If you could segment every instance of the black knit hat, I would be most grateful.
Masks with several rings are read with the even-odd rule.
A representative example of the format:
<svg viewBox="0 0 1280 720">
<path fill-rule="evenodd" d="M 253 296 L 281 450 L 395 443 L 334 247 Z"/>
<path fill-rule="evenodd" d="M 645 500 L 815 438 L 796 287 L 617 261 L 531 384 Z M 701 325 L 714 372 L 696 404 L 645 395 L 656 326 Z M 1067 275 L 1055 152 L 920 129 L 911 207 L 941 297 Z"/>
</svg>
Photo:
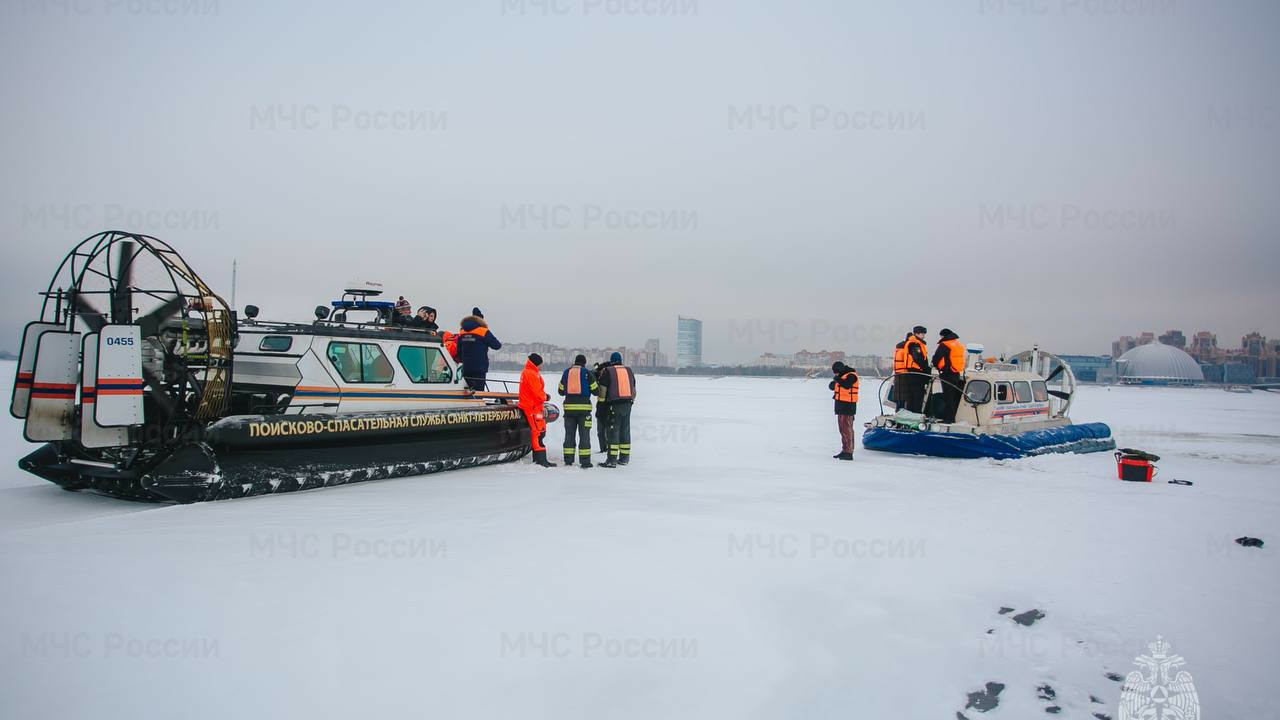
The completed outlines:
<svg viewBox="0 0 1280 720">
<path fill-rule="evenodd" d="M 843 372 L 846 367 L 844 363 L 840 361 L 835 361 L 831 368 L 833 373 L 839 373 Z"/>
<path fill-rule="evenodd" d="M 927 328 L 921 325 L 916 325 L 912 330 L 912 334 L 923 334 L 927 333 Z"/>
<path fill-rule="evenodd" d="M 580 365 L 585 366 L 586 362 L 586 357 L 582 354 L 577 354 L 574 360 L 574 365 Z"/>
<path fill-rule="evenodd" d="M 479 318 L 484 318 L 484 315 L 478 307 L 473 307 L 472 311 L 472 315 L 473 315 Z"/>
<path fill-rule="evenodd" d="M 529 359 L 535 366 L 539 366 L 543 363 L 543 359 L 540 354 L 536 353 L 529 354 Z"/>
</svg>

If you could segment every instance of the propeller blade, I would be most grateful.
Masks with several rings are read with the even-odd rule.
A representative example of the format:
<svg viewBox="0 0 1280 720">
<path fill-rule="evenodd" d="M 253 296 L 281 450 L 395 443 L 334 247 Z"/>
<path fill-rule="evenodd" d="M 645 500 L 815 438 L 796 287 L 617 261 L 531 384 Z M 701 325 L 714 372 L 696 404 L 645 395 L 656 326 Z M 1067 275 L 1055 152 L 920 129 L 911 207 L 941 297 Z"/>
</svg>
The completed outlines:
<svg viewBox="0 0 1280 720">
<path fill-rule="evenodd" d="M 150 370 L 144 367 L 143 370 L 143 377 L 152 390 L 151 397 L 166 415 L 172 417 L 177 412 L 177 403 L 168 393 L 165 389 L 163 383 L 163 379 Z"/>
<path fill-rule="evenodd" d="M 1051 395 L 1059 398 L 1063 400 L 1068 400 L 1071 398 L 1071 394 L 1063 391 L 1049 389 L 1047 392 Z"/>
<path fill-rule="evenodd" d="M 1062 373 L 1066 366 L 1065 363 L 1062 363 L 1049 375 L 1044 379 L 1046 383 L 1050 382 L 1060 374 Z"/>
<path fill-rule="evenodd" d="M 114 323 L 121 324 L 129 324 L 132 320 L 132 277 L 133 261 L 136 254 L 136 244 L 132 241 L 127 240 L 118 244 L 117 263 L 113 279 L 112 302 L 112 318 Z"/>
<path fill-rule="evenodd" d="M 142 337 L 149 337 L 158 333 L 160 325 L 176 314 L 183 305 L 183 297 L 175 296 L 147 314 L 138 318 L 136 322 L 140 327 Z"/>
<path fill-rule="evenodd" d="M 106 323 L 105 315 L 99 311 L 82 298 L 79 293 L 73 291 L 68 293 L 70 303 L 77 315 L 86 326 L 94 333 L 99 332 Z"/>
</svg>

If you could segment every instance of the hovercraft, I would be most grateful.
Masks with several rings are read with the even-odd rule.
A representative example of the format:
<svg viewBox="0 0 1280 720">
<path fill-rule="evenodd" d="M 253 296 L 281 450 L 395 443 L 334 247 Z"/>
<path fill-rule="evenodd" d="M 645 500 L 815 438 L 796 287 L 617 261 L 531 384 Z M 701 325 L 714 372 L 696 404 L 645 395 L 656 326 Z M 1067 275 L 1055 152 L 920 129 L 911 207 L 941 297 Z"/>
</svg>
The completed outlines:
<svg viewBox="0 0 1280 720">
<path fill-rule="evenodd" d="M 998 363 L 995 358 L 981 359 L 981 346 L 970 347 L 971 360 L 962 377 L 961 400 L 953 423 L 942 421 L 942 379 L 930 374 L 924 414 L 898 407 L 894 400 L 893 377 L 886 378 L 879 390 L 881 413 L 865 427 L 863 446 L 872 450 L 952 458 L 979 458 L 1010 459 L 1052 453 L 1086 453 L 1113 450 L 1116 446 L 1109 427 L 1103 423 L 1073 424 L 1067 415 L 1078 384 L 1069 366 L 1058 357 L 1035 348 Z M 885 411 L 886 405 L 894 409 L 891 413 Z"/>
<path fill-rule="evenodd" d="M 170 246 L 154 237 L 113 231 L 86 238 L 67 255 L 44 293 L 40 319 L 25 326 L 10 412 L 24 421 L 24 437 L 43 446 L 20 461 L 19 467 L 69 490 L 87 490 L 127 499 L 186 503 L 309 489 L 512 461 L 530 452 L 530 430 L 513 393 L 501 382 L 503 392 L 473 392 L 463 384 L 463 371 L 445 349 L 440 334 L 396 324 L 394 303 L 375 301 L 380 285 L 353 282 L 340 300 L 316 308 L 312 323 L 258 321 L 256 307 L 247 306 L 242 319 L 214 293 Z"/>
</svg>

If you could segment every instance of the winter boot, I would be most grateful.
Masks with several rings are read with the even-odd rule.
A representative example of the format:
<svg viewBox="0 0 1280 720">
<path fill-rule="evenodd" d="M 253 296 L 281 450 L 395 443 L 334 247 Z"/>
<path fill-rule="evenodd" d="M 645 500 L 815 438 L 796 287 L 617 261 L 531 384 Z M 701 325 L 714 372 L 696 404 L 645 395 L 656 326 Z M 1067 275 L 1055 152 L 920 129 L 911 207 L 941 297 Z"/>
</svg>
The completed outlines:
<svg viewBox="0 0 1280 720">
<path fill-rule="evenodd" d="M 556 465 L 548 461 L 546 454 L 546 450 L 533 451 L 533 459 L 534 463 L 545 468 L 550 467 L 555 467 Z"/>
<path fill-rule="evenodd" d="M 608 468 L 617 468 L 618 466 L 617 458 L 611 454 L 606 461 L 606 462 L 601 465 L 601 467 Z"/>
<path fill-rule="evenodd" d="M 833 457 L 842 460 L 848 460 L 852 461 L 853 457 L 851 452 L 843 452 Z"/>
<path fill-rule="evenodd" d="M 563 466 L 568 467 L 572 467 L 574 464 L 574 452 L 570 450 L 565 450 L 563 458 Z"/>
<path fill-rule="evenodd" d="M 585 469 L 593 467 L 593 465 L 589 456 L 586 456 L 581 459 L 580 464 L 581 468 Z"/>
</svg>

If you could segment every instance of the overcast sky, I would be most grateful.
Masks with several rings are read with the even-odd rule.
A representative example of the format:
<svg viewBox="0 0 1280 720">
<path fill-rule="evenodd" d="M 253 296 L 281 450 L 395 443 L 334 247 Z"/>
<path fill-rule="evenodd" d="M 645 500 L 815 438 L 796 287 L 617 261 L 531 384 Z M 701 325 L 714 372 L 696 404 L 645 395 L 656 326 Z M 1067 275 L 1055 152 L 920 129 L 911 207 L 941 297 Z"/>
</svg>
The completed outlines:
<svg viewBox="0 0 1280 720">
<path fill-rule="evenodd" d="M 886 354 L 910 325 L 949 326 L 966 339 L 1015 350 L 1035 342 L 1056 352 L 1108 352 L 1115 336 L 1146 331 L 1213 329 L 1225 347 L 1253 328 L 1275 337 L 1280 296 L 1280 4 L 1270 0 L 997 0 L 915 1 L 559 0 L 351 3 L 149 0 L 5 0 L 0 18 L 0 226 L 4 240 L 0 348 L 13 350 L 51 272 L 74 242 L 107 227 L 153 234 L 176 246 L 205 280 L 229 298 L 232 258 L 240 260 L 237 300 L 261 305 L 264 318 L 305 319 L 353 276 L 380 281 L 394 294 L 439 307 L 446 328 L 477 304 L 504 341 L 638 345 L 653 336 L 673 355 L 677 313 L 703 319 L 706 361 L 746 361 L 761 353 L 823 348 Z"/>
</svg>

